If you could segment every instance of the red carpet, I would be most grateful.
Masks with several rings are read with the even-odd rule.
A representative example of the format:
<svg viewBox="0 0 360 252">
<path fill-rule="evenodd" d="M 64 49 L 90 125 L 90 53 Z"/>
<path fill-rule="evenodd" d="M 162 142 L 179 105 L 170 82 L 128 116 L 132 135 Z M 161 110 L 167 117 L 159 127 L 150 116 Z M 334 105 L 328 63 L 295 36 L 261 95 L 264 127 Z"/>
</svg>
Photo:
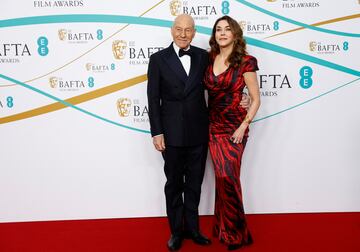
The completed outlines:
<svg viewBox="0 0 360 252">
<path fill-rule="evenodd" d="M 90 220 L 13 223 L 0 223 L 0 252 L 83 252 L 116 252 L 150 251 L 158 252 L 167 251 L 166 244 L 169 234 L 167 220 L 163 218 L 136 218 L 128 219 Z M 360 213 L 327 213 L 325 214 L 284 214 L 248 215 L 247 219 L 254 238 L 254 244 L 236 251 L 252 252 L 360 252 Z M 213 245 L 205 247 L 198 246 L 188 239 L 184 242 L 181 251 L 186 252 L 202 252 L 227 251 L 225 247 L 212 237 Z M 205 216 L 201 218 L 201 231 L 210 237 L 212 216 Z"/>
</svg>

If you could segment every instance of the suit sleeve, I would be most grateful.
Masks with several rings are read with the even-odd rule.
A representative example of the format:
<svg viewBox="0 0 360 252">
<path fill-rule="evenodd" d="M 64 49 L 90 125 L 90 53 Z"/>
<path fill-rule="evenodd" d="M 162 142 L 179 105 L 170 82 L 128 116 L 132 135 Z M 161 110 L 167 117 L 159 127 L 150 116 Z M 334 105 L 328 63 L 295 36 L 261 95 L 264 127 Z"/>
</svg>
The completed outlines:
<svg viewBox="0 0 360 252">
<path fill-rule="evenodd" d="M 148 79 L 147 92 L 148 102 L 149 116 L 151 135 L 154 136 L 158 135 L 163 134 L 161 119 L 160 106 L 161 102 L 160 89 L 160 72 L 159 65 L 155 57 L 152 55 L 149 62 L 147 75 Z"/>
</svg>

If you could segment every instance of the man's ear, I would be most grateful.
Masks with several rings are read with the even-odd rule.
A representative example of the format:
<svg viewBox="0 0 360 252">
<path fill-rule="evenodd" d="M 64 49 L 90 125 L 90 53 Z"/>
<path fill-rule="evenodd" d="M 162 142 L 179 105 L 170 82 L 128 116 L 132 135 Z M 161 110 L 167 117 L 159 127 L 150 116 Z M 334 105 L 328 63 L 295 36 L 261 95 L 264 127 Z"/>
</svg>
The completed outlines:
<svg viewBox="0 0 360 252">
<path fill-rule="evenodd" d="M 194 38 L 197 30 L 194 28 L 194 32 L 192 38 Z"/>
</svg>

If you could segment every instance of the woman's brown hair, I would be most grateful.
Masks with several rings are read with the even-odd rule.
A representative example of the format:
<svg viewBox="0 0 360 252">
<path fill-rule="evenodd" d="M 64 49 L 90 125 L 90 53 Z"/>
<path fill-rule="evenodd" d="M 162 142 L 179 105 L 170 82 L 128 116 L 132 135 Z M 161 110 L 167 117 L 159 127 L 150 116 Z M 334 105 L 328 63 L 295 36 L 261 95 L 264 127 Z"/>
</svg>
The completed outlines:
<svg viewBox="0 0 360 252">
<path fill-rule="evenodd" d="M 243 37 L 243 32 L 240 26 L 237 21 L 230 17 L 225 15 L 216 20 L 212 30 L 212 34 L 209 43 L 211 48 L 210 49 L 210 55 L 212 59 L 214 59 L 216 55 L 220 53 L 220 49 L 218 43 L 217 43 L 215 38 L 216 28 L 217 24 L 222 20 L 223 20 L 227 21 L 233 34 L 235 39 L 234 41 L 234 45 L 232 53 L 229 56 L 227 60 L 230 64 L 230 67 L 237 67 L 241 64 L 243 56 L 247 54 L 246 49 L 246 42 L 244 38 Z"/>
</svg>

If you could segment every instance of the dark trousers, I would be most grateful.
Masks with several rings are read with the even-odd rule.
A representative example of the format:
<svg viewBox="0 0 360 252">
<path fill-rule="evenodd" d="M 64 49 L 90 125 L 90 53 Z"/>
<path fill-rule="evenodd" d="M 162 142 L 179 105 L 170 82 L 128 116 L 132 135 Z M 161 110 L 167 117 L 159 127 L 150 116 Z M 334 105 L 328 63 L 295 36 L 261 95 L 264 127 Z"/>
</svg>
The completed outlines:
<svg viewBox="0 0 360 252">
<path fill-rule="evenodd" d="M 198 208 L 200 200 L 201 189 L 205 168 L 208 144 L 206 144 L 188 147 L 182 147 L 166 146 L 166 150 L 162 153 L 165 162 L 164 169 L 167 180 L 165 186 L 165 190 L 167 214 L 172 235 L 180 235 L 184 232 L 195 231 L 199 231 L 199 223 Z"/>
</svg>

